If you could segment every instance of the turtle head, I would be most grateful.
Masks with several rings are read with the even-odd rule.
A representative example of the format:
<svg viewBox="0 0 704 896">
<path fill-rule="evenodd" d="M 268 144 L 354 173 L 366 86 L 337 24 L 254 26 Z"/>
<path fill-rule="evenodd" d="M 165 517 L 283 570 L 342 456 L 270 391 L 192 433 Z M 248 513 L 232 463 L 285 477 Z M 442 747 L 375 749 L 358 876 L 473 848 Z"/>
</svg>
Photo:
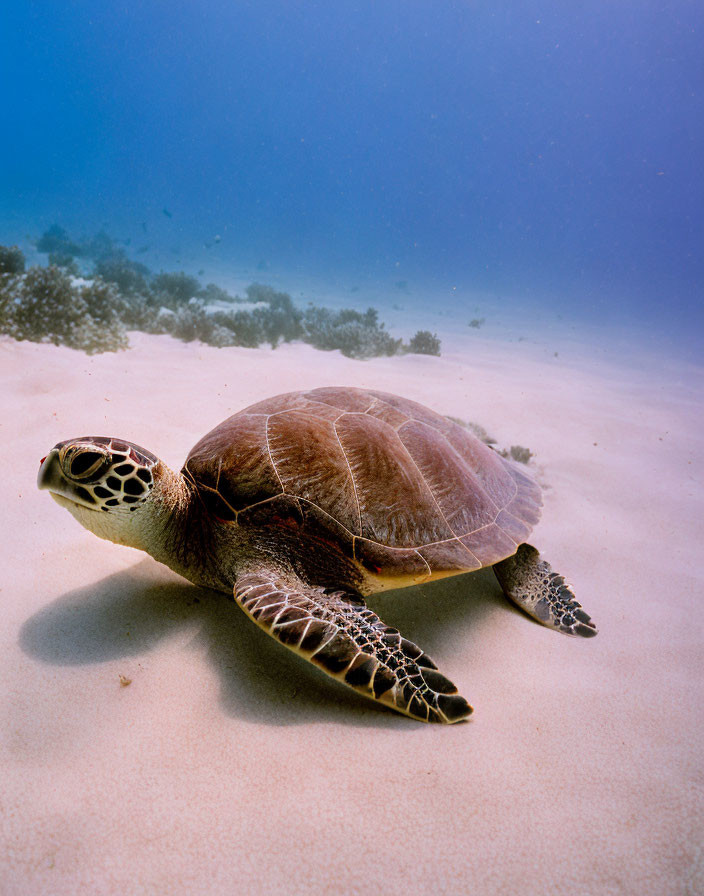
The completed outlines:
<svg viewBox="0 0 704 896">
<path fill-rule="evenodd" d="M 103 437 L 83 437 L 58 443 L 41 461 L 37 484 L 40 489 L 47 489 L 60 505 L 66 507 L 81 524 L 101 537 L 120 543 L 141 546 L 137 532 L 144 515 L 140 512 L 148 505 L 163 465 L 158 458 L 143 448 L 125 441 Z"/>
<path fill-rule="evenodd" d="M 124 440 L 102 437 L 82 437 L 58 443 L 40 462 L 37 485 L 41 489 L 46 489 L 60 506 L 65 507 L 81 525 L 99 537 L 123 545 L 142 550 L 195 583 L 231 590 L 231 578 L 224 579 L 217 569 L 211 569 L 207 561 L 188 547 L 194 531 L 203 539 L 203 527 L 207 522 L 200 514 L 201 503 L 194 500 L 193 484 L 189 478 L 172 470 L 151 452 Z"/>
</svg>

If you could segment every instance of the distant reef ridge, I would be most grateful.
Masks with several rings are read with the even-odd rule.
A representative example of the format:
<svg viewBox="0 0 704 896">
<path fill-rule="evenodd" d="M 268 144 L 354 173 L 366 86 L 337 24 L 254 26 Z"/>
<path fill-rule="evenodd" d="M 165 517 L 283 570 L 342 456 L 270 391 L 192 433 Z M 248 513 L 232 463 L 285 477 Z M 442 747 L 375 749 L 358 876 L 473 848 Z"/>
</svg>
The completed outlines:
<svg viewBox="0 0 704 896">
<path fill-rule="evenodd" d="M 323 350 L 340 350 L 345 356 L 361 359 L 405 353 L 440 355 L 439 337 L 427 330 L 418 331 L 407 344 L 389 334 L 374 307 L 362 312 L 352 309 L 335 310 L 309 303 L 304 310 L 295 306 L 289 294 L 256 282 L 246 288 L 245 297 L 233 296 L 212 282 L 206 285 L 185 272 L 153 274 L 145 265 L 133 260 L 103 231 L 89 240 L 75 240 L 55 224 L 36 242 L 37 250 L 48 255 L 48 265 L 26 268 L 24 255 L 17 246 L 0 246 L 0 332 L 19 340 L 65 345 L 91 354 L 128 348 L 128 329 L 168 335 L 187 342 L 197 340 L 218 347 L 234 346 L 255 347 L 268 343 L 273 349 L 282 342 L 303 341 Z"/>
</svg>

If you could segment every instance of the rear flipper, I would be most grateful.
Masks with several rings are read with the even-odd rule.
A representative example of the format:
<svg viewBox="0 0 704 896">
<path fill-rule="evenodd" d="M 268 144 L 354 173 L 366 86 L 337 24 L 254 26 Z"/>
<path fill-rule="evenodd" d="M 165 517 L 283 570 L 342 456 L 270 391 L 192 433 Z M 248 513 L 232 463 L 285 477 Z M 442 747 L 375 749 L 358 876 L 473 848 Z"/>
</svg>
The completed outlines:
<svg viewBox="0 0 704 896">
<path fill-rule="evenodd" d="M 541 558 L 539 552 L 529 544 L 521 544 L 514 555 L 494 565 L 493 569 L 506 596 L 522 609 L 545 626 L 558 629 L 569 634 L 591 637 L 597 634 L 597 630 L 589 615 L 582 609 L 562 576 L 553 571 L 549 563 Z"/>
</svg>

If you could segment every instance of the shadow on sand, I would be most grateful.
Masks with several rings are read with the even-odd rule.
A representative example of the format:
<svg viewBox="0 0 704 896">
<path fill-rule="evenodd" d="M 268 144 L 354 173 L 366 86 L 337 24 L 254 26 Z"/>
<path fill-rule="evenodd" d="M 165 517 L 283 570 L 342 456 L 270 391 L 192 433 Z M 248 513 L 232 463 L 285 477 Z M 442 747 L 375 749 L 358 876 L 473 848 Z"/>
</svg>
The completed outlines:
<svg viewBox="0 0 704 896">
<path fill-rule="evenodd" d="M 85 665 L 143 655 L 156 647 L 164 639 L 186 629 L 193 631 L 196 643 L 205 647 L 208 660 L 220 676 L 222 708 L 228 715 L 276 725 L 330 721 L 367 726 L 395 728 L 409 725 L 407 719 L 362 697 L 324 675 L 260 631 L 225 595 L 170 579 L 149 559 L 129 569 L 62 596 L 25 621 L 20 633 L 20 646 L 27 655 L 49 665 Z M 462 640 L 462 635 L 500 607 L 505 613 L 507 604 L 490 569 L 386 594 L 369 602 L 388 624 L 396 627 L 407 637 L 416 641 L 439 662 L 448 652 L 447 642 Z"/>
</svg>

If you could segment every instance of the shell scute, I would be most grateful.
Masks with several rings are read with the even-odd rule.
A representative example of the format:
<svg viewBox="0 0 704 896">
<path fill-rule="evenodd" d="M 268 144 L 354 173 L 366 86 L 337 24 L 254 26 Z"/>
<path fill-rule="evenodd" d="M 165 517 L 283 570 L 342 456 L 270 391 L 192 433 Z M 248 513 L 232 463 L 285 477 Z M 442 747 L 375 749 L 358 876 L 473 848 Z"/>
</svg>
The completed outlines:
<svg viewBox="0 0 704 896">
<path fill-rule="evenodd" d="M 496 524 L 514 541 L 518 544 L 522 543 L 529 535 L 531 527 L 505 509 L 500 511 L 496 518 Z"/>
<path fill-rule="evenodd" d="M 411 547 L 452 537 L 453 533 L 437 510 L 430 490 L 420 471 L 394 431 L 382 421 L 362 414 L 347 414 L 338 421 L 336 428 L 354 480 L 360 511 L 362 536 L 389 546 Z"/>
<path fill-rule="evenodd" d="M 517 545 L 498 525 L 492 523 L 476 531 L 459 539 L 480 562 L 484 566 L 488 566 L 515 553 Z"/>
<path fill-rule="evenodd" d="M 359 511 L 354 491 L 349 465 L 332 421 L 318 419 L 305 410 L 296 409 L 286 413 L 280 413 L 269 418 L 267 429 L 271 458 L 285 493 L 298 496 L 315 505 L 335 519 L 354 534 L 359 534 Z"/>
<path fill-rule="evenodd" d="M 283 491 L 268 449 L 266 430 L 266 417 L 244 414 L 232 417 L 203 437 L 191 451 L 186 463 L 186 469 L 196 481 L 207 489 L 218 492 L 232 510 L 239 511 L 251 505 L 271 498 Z"/>
<path fill-rule="evenodd" d="M 337 409 L 338 413 L 345 412 L 351 412 L 364 413 L 373 401 L 370 393 L 364 390 L 341 387 L 322 387 L 303 394 L 308 400 L 322 403 Z"/>
<path fill-rule="evenodd" d="M 417 402 L 389 393 L 378 391 L 370 391 L 369 394 L 375 397 L 378 401 L 383 402 L 396 410 L 410 420 L 415 420 L 431 426 L 444 434 L 451 432 L 456 425 L 438 413 Z"/>
<path fill-rule="evenodd" d="M 378 575 L 388 575 L 392 571 L 393 576 L 408 577 L 421 581 L 430 578 L 432 571 L 417 549 L 407 549 L 391 548 L 366 539 L 356 538 L 354 542 L 354 554 L 356 559 L 372 572 Z"/>
<path fill-rule="evenodd" d="M 484 493 L 498 508 L 502 508 L 517 495 L 517 484 L 510 468 L 504 460 L 485 444 L 458 427 L 446 435 L 449 444 L 465 462 L 469 468 L 475 474 Z"/>
<path fill-rule="evenodd" d="M 376 397 L 366 413 L 370 416 L 380 420 L 397 430 L 408 421 L 408 417 L 404 414 L 386 402 Z"/>
<path fill-rule="evenodd" d="M 500 509 L 484 490 L 477 474 L 458 453 L 449 446 L 446 438 L 434 428 L 425 423 L 410 420 L 399 429 L 399 436 L 428 485 L 452 535 L 457 536 L 472 532 L 496 516 Z M 510 486 L 505 489 L 508 498 L 513 493 Z"/>
<path fill-rule="evenodd" d="M 463 569 L 469 571 L 480 568 L 482 565 L 473 553 L 458 538 L 418 548 L 418 552 L 432 570 L 436 573 Z"/>
</svg>

